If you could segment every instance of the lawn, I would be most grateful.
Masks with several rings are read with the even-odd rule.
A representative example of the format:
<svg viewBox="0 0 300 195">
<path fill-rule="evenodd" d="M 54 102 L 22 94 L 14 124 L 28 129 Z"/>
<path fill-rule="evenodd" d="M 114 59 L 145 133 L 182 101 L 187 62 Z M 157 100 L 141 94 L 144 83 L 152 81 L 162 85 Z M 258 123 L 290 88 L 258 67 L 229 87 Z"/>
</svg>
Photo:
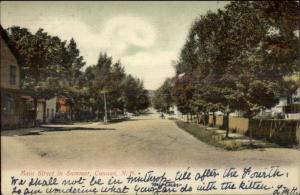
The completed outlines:
<svg viewBox="0 0 300 195">
<path fill-rule="evenodd" d="M 207 129 L 207 127 L 199 125 L 199 124 L 183 122 L 184 121 L 176 121 L 177 126 L 182 129 L 189 133 L 201 141 L 213 146 L 233 151 L 245 149 L 263 148 L 270 147 L 278 147 L 277 145 L 266 142 L 259 140 L 254 140 L 253 138 L 252 143 L 251 143 L 249 138 L 243 135 L 230 133 L 229 138 L 225 138 L 225 133 L 227 133 L 223 130 L 216 129 L 210 128 L 212 129 Z"/>
</svg>

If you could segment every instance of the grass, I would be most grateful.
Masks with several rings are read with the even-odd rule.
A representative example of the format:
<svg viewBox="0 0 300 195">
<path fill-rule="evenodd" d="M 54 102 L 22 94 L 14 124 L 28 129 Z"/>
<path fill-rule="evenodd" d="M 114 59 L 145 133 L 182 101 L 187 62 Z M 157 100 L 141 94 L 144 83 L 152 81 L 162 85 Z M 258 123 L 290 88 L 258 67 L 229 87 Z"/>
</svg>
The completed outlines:
<svg viewBox="0 0 300 195">
<path fill-rule="evenodd" d="M 225 131 L 222 133 L 218 132 L 214 130 L 207 130 L 205 126 L 201 126 L 197 124 L 193 123 L 188 123 L 181 121 L 176 121 L 177 126 L 182 129 L 186 131 L 201 141 L 213 146 L 225 149 L 225 150 L 234 151 L 246 149 L 250 149 L 261 148 L 270 147 L 270 145 L 266 145 L 266 143 L 259 142 L 255 142 L 254 144 L 245 143 L 240 140 L 245 139 L 245 136 L 241 137 L 233 138 L 235 137 L 225 138 Z M 272 145 L 271 147 L 277 147 Z"/>
</svg>

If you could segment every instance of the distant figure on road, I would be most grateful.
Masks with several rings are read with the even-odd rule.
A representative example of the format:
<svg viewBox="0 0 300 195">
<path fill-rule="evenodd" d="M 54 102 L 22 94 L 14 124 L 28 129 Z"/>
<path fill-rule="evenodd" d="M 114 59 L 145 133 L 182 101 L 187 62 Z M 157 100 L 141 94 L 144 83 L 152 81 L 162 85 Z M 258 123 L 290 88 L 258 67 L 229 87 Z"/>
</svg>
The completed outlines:
<svg viewBox="0 0 300 195">
<path fill-rule="evenodd" d="M 164 119 L 165 117 L 163 113 L 161 113 L 161 118 Z"/>
</svg>

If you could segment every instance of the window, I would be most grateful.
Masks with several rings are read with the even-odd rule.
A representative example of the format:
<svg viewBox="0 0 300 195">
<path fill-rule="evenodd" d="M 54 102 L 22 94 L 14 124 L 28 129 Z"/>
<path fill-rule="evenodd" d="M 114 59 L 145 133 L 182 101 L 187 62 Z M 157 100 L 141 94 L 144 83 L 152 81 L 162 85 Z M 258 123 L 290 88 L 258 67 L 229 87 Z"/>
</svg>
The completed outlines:
<svg viewBox="0 0 300 195">
<path fill-rule="evenodd" d="M 10 67 L 10 84 L 15 85 L 16 83 L 16 66 L 12 65 Z"/>
<path fill-rule="evenodd" d="M 7 108 L 6 112 L 9 114 L 13 114 L 14 112 L 14 101 L 12 97 L 8 96 L 7 99 L 7 100 L 6 104 Z"/>
</svg>

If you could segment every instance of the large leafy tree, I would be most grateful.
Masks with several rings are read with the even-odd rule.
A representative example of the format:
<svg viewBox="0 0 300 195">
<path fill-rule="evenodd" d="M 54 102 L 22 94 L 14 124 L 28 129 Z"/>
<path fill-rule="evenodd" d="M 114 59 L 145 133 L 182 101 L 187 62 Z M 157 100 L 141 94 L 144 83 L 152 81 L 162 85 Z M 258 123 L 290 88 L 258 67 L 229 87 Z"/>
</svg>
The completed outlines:
<svg viewBox="0 0 300 195">
<path fill-rule="evenodd" d="M 85 72 L 85 80 L 88 86 L 88 90 L 90 95 L 90 100 L 92 111 L 93 113 L 97 112 L 97 117 L 101 117 L 104 116 L 104 104 L 103 93 L 106 93 L 110 91 L 110 74 L 112 63 L 112 57 L 110 57 L 105 53 L 100 53 L 98 60 L 96 65 L 88 66 Z M 109 105 L 110 99 L 111 98 L 107 98 Z"/>
<path fill-rule="evenodd" d="M 162 112 L 168 112 L 171 106 L 172 107 L 174 105 L 173 88 L 175 83 L 173 78 L 167 78 L 161 87 L 155 91 L 155 95 L 153 99 L 153 104 L 154 108 Z"/>
<path fill-rule="evenodd" d="M 61 63 L 62 69 L 59 75 L 57 86 L 57 93 L 64 95 L 68 97 L 72 106 L 72 112 L 71 116 L 77 115 L 81 112 L 86 111 L 86 107 L 84 103 L 87 99 L 85 98 L 87 90 L 84 81 L 84 76 L 82 70 L 85 64 L 84 58 L 80 55 L 80 52 L 74 39 L 72 37 L 68 44 L 66 42 L 62 42 L 63 46 L 60 53 L 61 57 Z"/>
<path fill-rule="evenodd" d="M 150 103 L 148 95 L 143 86 L 143 81 L 137 78 L 136 78 L 129 74 L 124 79 L 121 84 L 122 88 L 122 94 L 124 102 L 124 107 L 127 111 L 132 112 L 137 112 L 142 110 L 146 107 L 150 105 Z"/>
<path fill-rule="evenodd" d="M 35 111 L 37 104 L 37 99 L 40 98 L 50 97 L 54 95 L 64 95 L 68 97 L 72 106 L 74 112 L 79 112 L 83 106 L 80 102 L 82 102 L 83 94 L 85 94 L 85 90 L 82 82 L 83 77 L 81 69 L 85 64 L 83 57 L 81 56 L 75 40 L 72 38 L 68 44 L 66 41 L 62 41 L 57 37 L 49 35 L 41 29 L 34 34 L 33 34 L 25 28 L 15 26 L 8 29 L 9 34 L 23 58 L 25 63 L 22 67 L 22 80 L 21 87 L 31 92 L 32 97 L 34 97 Z"/>
<path fill-rule="evenodd" d="M 296 69 L 299 60 L 298 55 L 299 41 L 293 32 L 297 29 L 295 25 L 288 25 L 295 22 L 296 17 L 299 22 L 299 13 L 294 11 L 299 9 L 299 4 L 292 2 L 235 2 L 226 7 L 226 13 L 230 19 L 230 26 L 240 29 L 241 34 L 237 34 L 237 30 L 232 32 L 230 38 L 240 45 L 233 53 L 233 57 L 230 63 L 232 69 L 237 70 L 234 93 L 230 94 L 230 100 L 239 105 L 239 109 L 244 111 L 247 117 L 251 118 L 257 114 L 262 109 L 270 108 L 276 104 L 280 93 L 291 90 L 285 83 L 284 77 L 293 73 Z M 225 75 L 232 75 L 231 70 Z M 240 17 L 235 16 L 240 12 Z M 236 40 L 237 36 L 241 40 Z"/>
<path fill-rule="evenodd" d="M 144 88 L 143 83 L 140 79 L 136 78 L 131 75 L 127 75 L 120 61 L 113 63 L 113 59 L 105 53 L 100 53 L 98 61 L 96 65 L 90 66 L 86 69 L 85 74 L 85 78 L 90 96 L 90 107 L 94 110 L 91 112 L 97 112 L 99 117 L 100 118 L 104 116 L 104 94 L 105 92 L 107 109 L 117 108 L 121 110 L 126 110 L 130 112 L 135 112 L 146 109 L 150 104 L 150 103 L 147 91 Z"/>
<path fill-rule="evenodd" d="M 235 1 L 226 6 L 224 10 L 219 10 L 216 12 L 209 12 L 205 15 L 200 17 L 194 22 L 187 39 L 186 43 L 182 49 L 176 68 L 176 82 L 182 85 L 175 85 L 175 91 L 177 104 L 181 105 L 181 111 L 185 112 L 200 111 L 209 111 L 222 110 L 228 114 L 236 109 L 244 111 L 245 115 L 250 119 L 254 116 L 262 109 L 270 108 L 276 104 L 279 95 L 284 91 L 291 91 L 293 85 L 285 81 L 285 76 L 292 74 L 299 69 L 299 37 L 296 32 L 299 34 L 299 3 L 295 1 L 271 2 L 247 2 Z"/>
<path fill-rule="evenodd" d="M 61 41 L 57 36 L 51 36 L 40 28 L 35 34 L 31 33 L 28 29 L 15 26 L 8 29 L 9 34 L 24 60 L 24 66 L 22 66 L 22 88 L 32 92 L 31 94 L 34 99 L 35 113 L 37 109 L 37 99 L 50 97 L 54 95 L 63 95 L 67 97 L 72 105 L 72 113 L 80 119 L 90 113 L 97 113 L 99 118 L 103 112 L 104 105 L 103 94 L 105 92 L 107 96 L 107 107 L 112 108 L 127 109 L 134 112 L 145 109 L 149 106 L 148 92 L 144 89 L 143 82 L 139 79 L 135 78 L 130 75 L 126 75 L 124 68 L 119 60 L 113 64 L 113 59 L 105 53 L 100 53 L 97 64 L 87 67 L 85 71 L 82 70 L 85 64 L 83 57 L 81 56 L 75 40 L 72 37 L 69 42 L 65 41 Z"/>
<path fill-rule="evenodd" d="M 37 109 L 37 99 L 40 97 L 44 97 L 54 92 L 57 85 L 55 83 L 62 69 L 60 55 L 61 49 L 63 45 L 61 41 L 58 37 L 53 37 L 49 35 L 40 28 L 36 33 L 32 34 L 28 29 L 15 26 L 8 29 L 8 33 L 14 42 L 16 47 L 19 51 L 24 61 L 24 65 L 22 67 L 22 77 L 21 88 L 31 91 L 34 99 L 35 114 Z"/>
</svg>

